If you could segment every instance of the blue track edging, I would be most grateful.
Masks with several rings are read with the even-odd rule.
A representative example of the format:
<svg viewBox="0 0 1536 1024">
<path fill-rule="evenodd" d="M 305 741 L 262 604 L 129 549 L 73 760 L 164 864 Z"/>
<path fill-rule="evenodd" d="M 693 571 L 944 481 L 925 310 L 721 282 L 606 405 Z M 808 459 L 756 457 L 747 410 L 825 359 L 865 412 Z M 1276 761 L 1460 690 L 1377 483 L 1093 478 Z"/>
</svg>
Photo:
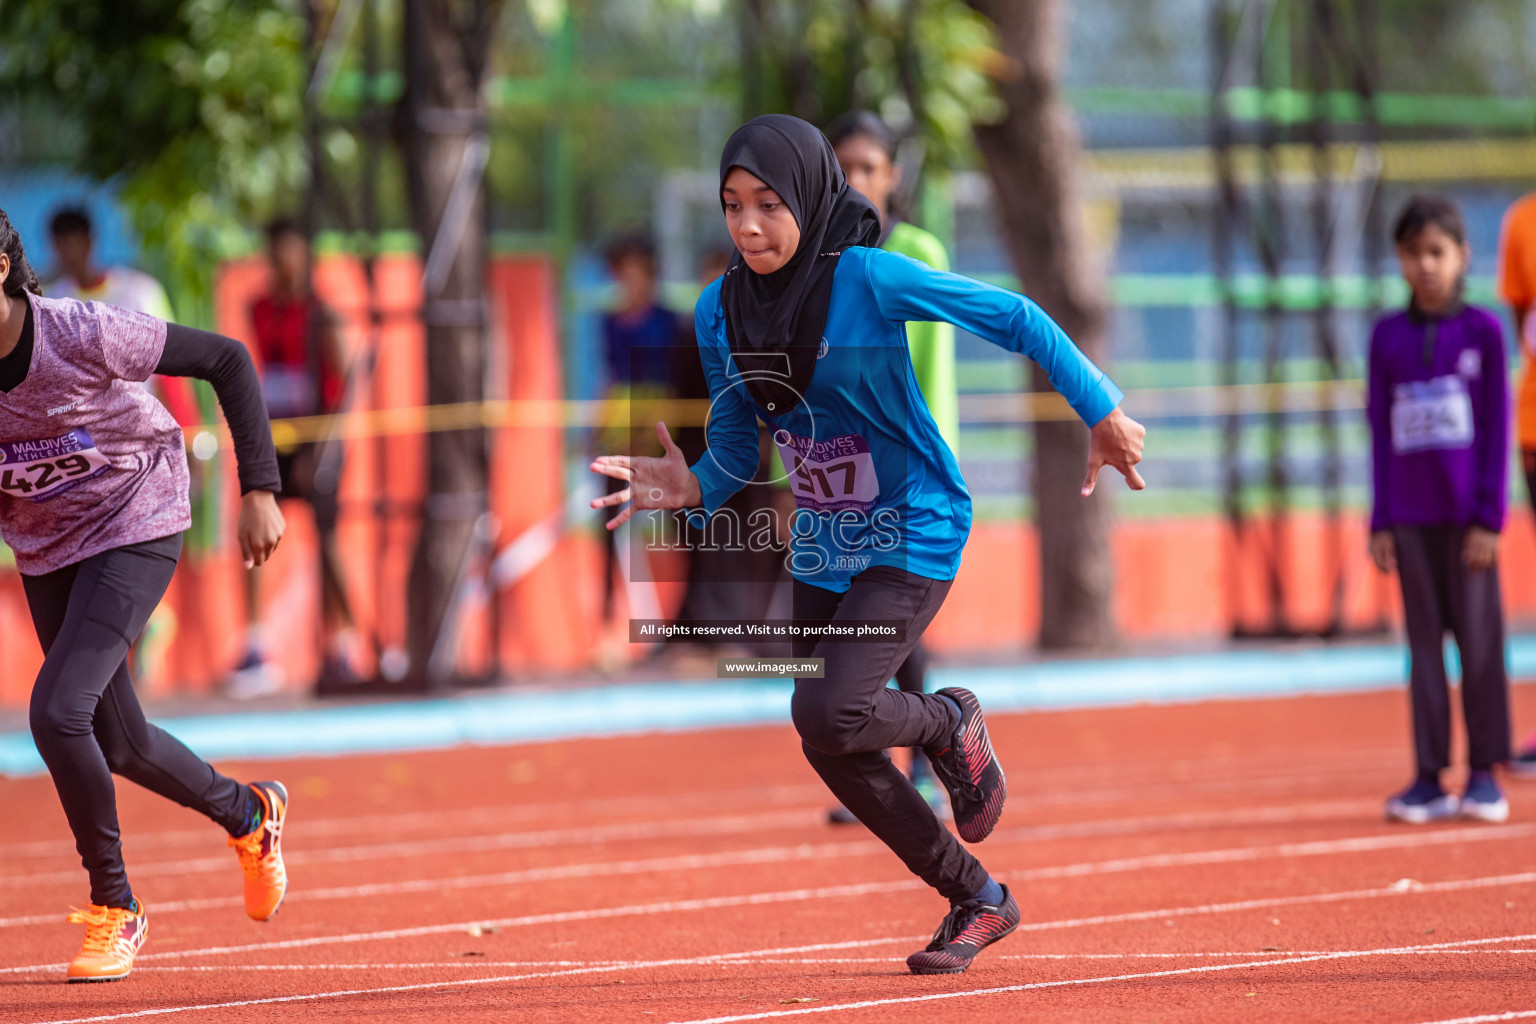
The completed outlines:
<svg viewBox="0 0 1536 1024">
<path fill-rule="evenodd" d="M 497 744 L 788 722 L 791 680 L 750 679 L 618 684 L 576 689 L 515 690 L 418 701 L 309 707 L 278 711 L 242 711 L 162 719 L 158 723 L 209 760 L 288 757 L 440 749 L 460 744 Z M 1322 646 L 1103 659 L 1061 660 L 1006 666 L 934 668 L 931 686 L 962 685 L 973 690 L 991 711 L 1015 711 L 1364 691 L 1399 685 L 1406 679 L 1407 650 L 1399 644 Z M 0 733 L 0 775 L 41 773 L 43 765 L 27 731 Z M 1536 634 L 1511 638 L 1508 663 L 1515 678 L 1536 676 Z"/>
</svg>

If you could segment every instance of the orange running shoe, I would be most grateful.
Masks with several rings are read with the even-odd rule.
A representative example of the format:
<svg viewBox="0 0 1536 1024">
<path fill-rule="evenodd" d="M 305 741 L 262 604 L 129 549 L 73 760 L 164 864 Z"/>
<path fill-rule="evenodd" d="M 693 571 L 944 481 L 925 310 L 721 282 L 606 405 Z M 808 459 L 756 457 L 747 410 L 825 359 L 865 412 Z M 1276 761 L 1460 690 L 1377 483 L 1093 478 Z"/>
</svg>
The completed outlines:
<svg viewBox="0 0 1536 1024">
<path fill-rule="evenodd" d="M 70 924 L 86 924 L 87 930 L 81 949 L 68 966 L 67 979 L 69 983 L 111 981 L 127 977 L 131 971 L 135 956 L 147 937 L 147 916 L 143 903 L 137 902 L 137 913 L 125 909 L 92 905 L 85 909 L 73 908 L 67 919 Z"/>
<path fill-rule="evenodd" d="M 288 794 L 281 782 L 270 781 L 250 784 L 263 805 L 264 817 L 261 825 L 248 835 L 228 838 L 228 845 L 236 849 L 244 875 L 244 901 L 248 916 L 257 921 L 268 921 L 275 915 L 285 896 L 287 885 L 286 873 L 281 853 L 281 835 L 288 807 Z"/>
</svg>

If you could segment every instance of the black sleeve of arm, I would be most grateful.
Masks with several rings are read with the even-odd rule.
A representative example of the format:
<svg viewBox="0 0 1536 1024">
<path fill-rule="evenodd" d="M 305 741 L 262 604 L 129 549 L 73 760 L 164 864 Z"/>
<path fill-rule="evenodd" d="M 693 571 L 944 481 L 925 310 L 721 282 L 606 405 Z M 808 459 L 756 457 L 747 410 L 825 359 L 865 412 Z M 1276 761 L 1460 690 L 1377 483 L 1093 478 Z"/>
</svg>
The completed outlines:
<svg viewBox="0 0 1536 1024">
<path fill-rule="evenodd" d="M 200 378 L 212 385 L 233 437 L 242 495 L 258 489 L 279 493 L 282 488 L 270 425 L 258 377 L 248 351 L 241 343 L 221 335 L 168 323 L 164 350 L 155 372 L 162 375 Z"/>
</svg>

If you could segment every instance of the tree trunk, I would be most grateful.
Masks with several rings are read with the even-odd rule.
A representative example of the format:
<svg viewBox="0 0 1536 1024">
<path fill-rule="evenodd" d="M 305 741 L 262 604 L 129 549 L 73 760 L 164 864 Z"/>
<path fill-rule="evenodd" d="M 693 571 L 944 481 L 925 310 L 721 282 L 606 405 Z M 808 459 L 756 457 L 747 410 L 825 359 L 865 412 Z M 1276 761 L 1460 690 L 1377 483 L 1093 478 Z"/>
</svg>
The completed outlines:
<svg viewBox="0 0 1536 1024">
<path fill-rule="evenodd" d="M 405 0 L 404 41 L 407 74 L 401 127 L 412 221 L 421 243 L 424 264 L 440 246 L 442 263 L 434 279 L 429 265 L 423 298 L 426 335 L 426 401 L 430 405 L 482 401 L 487 363 L 484 314 L 483 123 L 480 88 L 498 2 L 456 3 L 452 0 Z M 428 492 L 408 584 L 408 642 L 412 677 L 420 686 L 437 687 L 447 682 L 430 672 L 430 660 L 468 552 L 476 520 L 486 507 L 488 444 L 483 429 L 428 433 Z"/>
<path fill-rule="evenodd" d="M 1059 97 L 1058 79 L 1064 43 L 1062 0 L 967 0 L 971 7 L 992 21 L 998 30 L 1004 63 L 997 87 L 1008 113 L 1000 124 L 975 126 L 974 132 L 994 187 L 1006 243 L 1025 291 L 1058 322 L 1089 357 L 1102 362 L 1106 342 L 1107 304 L 1103 272 L 1090 257 L 1076 184 L 1080 173 L 1080 144 L 1073 119 Z M 1040 542 L 1041 588 L 1040 646 L 1054 649 L 1102 646 L 1116 638 L 1112 610 L 1112 574 L 1107 547 L 1109 514 L 1105 479 L 1091 499 L 1078 495 L 1087 455 L 1087 429 L 1076 419 L 1035 423 L 1034 491 Z M 1043 372 L 1034 365 L 1031 385 L 1037 392 L 1051 389 Z"/>
</svg>

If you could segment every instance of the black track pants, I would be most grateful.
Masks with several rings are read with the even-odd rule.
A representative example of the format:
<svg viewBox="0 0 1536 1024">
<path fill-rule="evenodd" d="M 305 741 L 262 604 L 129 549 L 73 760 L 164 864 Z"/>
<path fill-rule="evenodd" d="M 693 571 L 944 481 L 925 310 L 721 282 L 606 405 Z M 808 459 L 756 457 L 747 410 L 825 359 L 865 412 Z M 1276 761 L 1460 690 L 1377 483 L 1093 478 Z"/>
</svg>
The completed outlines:
<svg viewBox="0 0 1536 1024">
<path fill-rule="evenodd" d="M 926 645 L 920 639 L 895 674 L 895 679 L 900 690 L 919 693 L 925 692 L 927 667 L 930 659 Z"/>
<path fill-rule="evenodd" d="M 1462 667 L 1461 694 L 1468 739 L 1469 760 L 1472 770 L 1486 770 L 1509 758 L 1510 738 L 1509 690 L 1504 657 L 1504 627 L 1497 565 L 1483 572 L 1471 572 L 1461 563 L 1466 530 L 1452 526 L 1397 527 L 1394 536 L 1411 658 L 1410 687 L 1417 766 L 1420 775 L 1433 775 L 1449 765 L 1451 714 L 1443 644 L 1448 629 L 1456 640 Z"/>
<path fill-rule="evenodd" d="M 891 567 L 876 566 L 855 576 L 847 593 L 839 594 L 798 581 L 794 585 L 794 619 L 822 623 L 835 621 L 900 620 L 908 624 L 904 642 L 855 643 L 826 638 L 795 641 L 793 656 L 825 658 L 825 678 L 796 679 L 791 714 L 807 757 L 834 795 L 902 860 L 911 871 L 952 901 L 971 897 L 987 883 L 988 873 L 945 827 L 905 775 L 888 758 L 886 748 L 945 745 L 957 719 L 953 704 L 941 696 L 887 688 L 887 683 L 912 650 L 944 600 L 952 583 L 925 578 Z"/>
<path fill-rule="evenodd" d="M 899 689 L 906 692 L 923 693 L 926 689 L 926 678 L 929 659 L 929 653 L 925 643 L 920 639 L 895 674 L 895 679 Z M 914 778 L 920 773 L 928 770 L 926 754 L 919 748 L 912 748 L 913 759 L 911 773 Z"/>
<path fill-rule="evenodd" d="M 46 656 L 30 697 L 30 724 L 35 743 L 53 779 L 91 883 L 92 904 L 126 906 L 131 894 L 122 857 L 112 774 L 119 774 L 158 794 L 200 812 L 233 833 L 243 825 L 250 789 L 216 771 L 174 738 L 146 720 L 132 688 L 125 655 L 167 589 L 179 558 L 180 535 L 110 550 L 46 575 L 22 577 L 34 626 Z"/>
</svg>

